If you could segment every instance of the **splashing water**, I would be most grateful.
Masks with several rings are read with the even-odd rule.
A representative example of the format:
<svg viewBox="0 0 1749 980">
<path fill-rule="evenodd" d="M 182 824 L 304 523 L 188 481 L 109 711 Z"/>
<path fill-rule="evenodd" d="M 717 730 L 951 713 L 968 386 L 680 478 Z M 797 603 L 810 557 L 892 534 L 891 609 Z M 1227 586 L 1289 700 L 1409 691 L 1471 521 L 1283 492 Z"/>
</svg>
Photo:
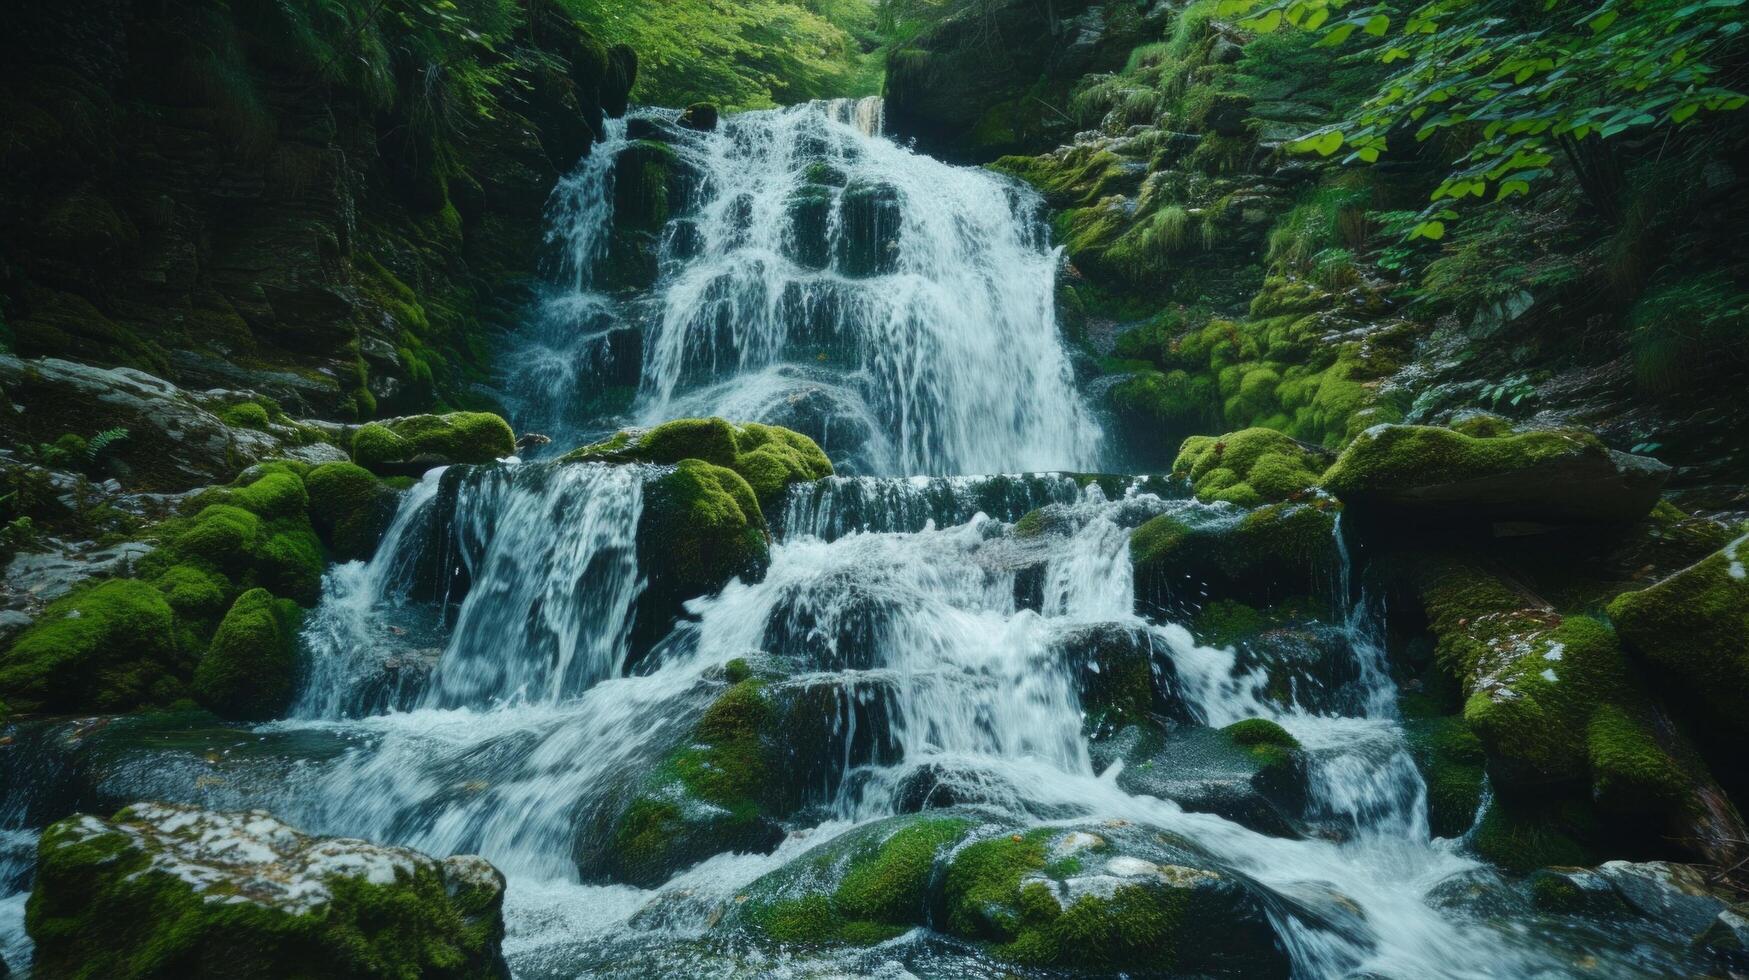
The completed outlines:
<svg viewBox="0 0 1749 980">
<path fill-rule="evenodd" d="M 791 426 L 816 438 L 845 470 L 890 474 L 957 473 L 1094 468 L 1101 437 L 1076 389 L 1057 328 L 1053 292 L 1059 255 L 1049 246 L 1036 194 L 994 173 L 945 165 L 879 138 L 879 100 L 848 100 L 731 116 L 716 132 L 700 133 L 672 125 L 674 114 L 655 110 L 612 127 L 609 138 L 554 194 L 552 239 L 560 262 L 556 285 L 511 364 L 506 387 L 522 422 L 573 437 L 623 420 L 601 410 L 601 379 L 637 389 L 625 418 L 644 424 L 706 413 Z M 628 138 L 629 125 L 664 140 L 685 180 L 685 201 L 661 234 L 655 288 L 628 298 L 599 291 L 597 270 L 608 261 L 616 240 L 614 181 L 626 179 L 615 160 L 640 160 L 648 141 Z"/>
<path fill-rule="evenodd" d="M 305 630 L 311 664 L 290 721 L 186 732 L 148 718 L 117 722 L 106 736 L 69 725 L 0 758 L 10 785 L 58 785 L 57 759 L 78 758 L 86 797 L 108 802 L 157 797 L 224 809 L 261 807 L 310 832 L 369 837 L 441 854 L 483 853 L 508 875 L 506 953 L 516 976 L 992 976 L 987 959 L 921 929 L 873 949 L 800 953 L 733 945 L 714 925 L 751 883 L 845 833 L 905 810 L 925 777 L 966 805 L 1024 827 L 1123 820 L 1193 842 L 1211 862 L 1260 888 L 1297 977 L 1573 976 L 1579 947 L 1596 975 L 1655 976 L 1687 972 L 1683 951 L 1541 918 L 1539 931 L 1502 881 L 1427 830 L 1426 789 L 1405 745 L 1375 619 L 1363 598 L 1338 622 L 1293 642 L 1335 681 L 1281 680 L 1282 663 L 1200 643 L 1186 627 L 1136 616 L 1129 532 L 1159 513 L 1191 523 L 1233 521 L 1233 509 L 1171 498 L 1162 481 L 945 474 L 1091 466 L 1099 438 L 1073 388 L 1050 308 L 1053 266 L 1030 195 L 987 173 L 946 167 L 879 139 L 879 105 L 865 100 L 740 115 L 709 135 L 667 130 L 695 185 L 681 213 L 691 232 L 664 231 L 657 286 L 639 294 L 597 292 L 595 273 L 611 250 L 614 159 L 633 142 L 624 121 L 554 196 L 553 237 L 561 281 L 515 356 L 505 389 L 522 423 L 580 437 L 596 425 L 705 412 L 792 424 L 818 435 L 847 470 L 907 476 L 843 476 L 794 487 L 770 523 L 779 531 L 766 575 L 690 602 L 691 617 L 633 668 L 629 642 L 644 583 L 637 552 L 647 467 L 518 462 L 433 472 L 406 494 L 375 559 L 334 567 Z M 605 883 L 596 858 L 626 800 L 692 733 L 737 659 L 782 664 L 770 692 L 817 705 L 804 798 L 771 854 L 716 854 L 652 889 Z M 1137 784 L 1107 753 L 1086 690 L 1109 650 L 1144 662 L 1178 733 L 1270 717 L 1307 749 L 1305 837 L 1271 836 Z M 0 831 L 0 942 L 15 968 L 29 950 L 20 928 L 33 831 Z M 817 163 L 833 169 L 823 267 L 799 263 L 789 202 Z M 873 275 L 854 267 L 857 211 L 841 206 L 860 185 L 891 209 L 897 234 Z M 8 795 L 0 827 L 40 827 L 35 797 Z M 607 376 L 636 394 L 612 413 L 599 410 Z M 80 754 L 106 737 L 122 742 L 93 761 Z M 1345 551 L 1338 608 L 1351 599 Z"/>
</svg>

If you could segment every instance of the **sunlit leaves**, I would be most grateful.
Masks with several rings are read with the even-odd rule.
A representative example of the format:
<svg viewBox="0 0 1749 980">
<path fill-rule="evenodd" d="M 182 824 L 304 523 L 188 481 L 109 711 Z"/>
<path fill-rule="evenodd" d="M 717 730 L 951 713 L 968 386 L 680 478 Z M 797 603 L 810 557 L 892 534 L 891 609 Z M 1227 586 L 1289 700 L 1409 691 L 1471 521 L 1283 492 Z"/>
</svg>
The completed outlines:
<svg viewBox="0 0 1749 980">
<path fill-rule="evenodd" d="M 1531 194 L 1537 181 L 1551 173 L 1557 147 L 1589 140 L 1621 140 L 1665 126 L 1697 126 L 1711 113 L 1736 111 L 1749 103 L 1749 96 L 1721 84 L 1720 66 L 1742 63 L 1741 38 L 1744 0 L 1545 0 L 1543 15 L 1526 16 L 1517 0 L 1430 0 L 1408 9 L 1354 0 L 1221 0 L 1220 9 L 1249 25 L 1322 31 L 1321 45 L 1333 46 L 1373 39 L 1369 53 L 1394 71 L 1342 124 L 1312 133 L 1289 145 L 1294 150 L 1329 157 L 1347 145 L 1344 163 L 1375 163 L 1386 150 L 1384 133 L 1409 132 L 1420 142 L 1440 137 L 1459 154 L 1451 174 L 1432 195 L 1435 201 L 1498 200 Z M 1437 240 L 1449 219 L 1431 208 L 1412 236 Z"/>
</svg>

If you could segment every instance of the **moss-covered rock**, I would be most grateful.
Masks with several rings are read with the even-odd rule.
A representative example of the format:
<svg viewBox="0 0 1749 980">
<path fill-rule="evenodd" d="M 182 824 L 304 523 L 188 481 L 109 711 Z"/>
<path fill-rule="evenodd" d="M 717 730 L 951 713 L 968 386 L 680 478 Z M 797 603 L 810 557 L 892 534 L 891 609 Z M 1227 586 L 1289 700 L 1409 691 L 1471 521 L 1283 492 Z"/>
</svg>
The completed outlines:
<svg viewBox="0 0 1749 980">
<path fill-rule="evenodd" d="M 265 589 L 255 588 L 240 595 L 225 616 L 194 671 L 192 689 L 197 700 L 212 712 L 228 719 L 257 721 L 270 719 L 282 713 L 293 697 L 299 664 L 296 637 L 298 606 L 289 600 L 277 599 Z"/>
<path fill-rule="evenodd" d="M 1503 824 L 1526 806 L 1568 800 L 1577 812 L 1595 807 L 1598 815 L 1574 825 L 1594 833 L 1589 842 L 1610 847 L 1609 834 L 1639 837 L 1646 826 L 1663 827 L 1664 839 L 1701 856 L 1721 856 L 1733 849 L 1740 820 L 1698 754 L 1653 699 L 1607 624 L 1590 616 L 1561 614 L 1512 581 L 1473 564 L 1450 560 L 1429 562 L 1413 573 L 1435 641 L 1438 664 L 1463 684 L 1462 719 L 1486 752 L 1488 772 L 1505 801 L 1493 827 L 1509 841 L 1523 835 Z"/>
<path fill-rule="evenodd" d="M 139 803 L 107 819 L 78 814 L 47 828 L 39 842 L 36 886 L 26 907 L 26 926 L 35 944 L 33 975 L 47 979 L 78 977 L 401 976 L 492 979 L 508 976 L 501 954 L 503 877 L 482 858 L 467 856 L 437 860 L 405 848 L 380 846 L 360 841 L 306 836 L 260 811 L 216 813 L 173 804 Z"/>
<path fill-rule="evenodd" d="M 1428 426 L 1385 425 L 1368 429 L 1354 439 L 1324 475 L 1322 484 L 1350 507 L 1367 513 L 1396 512 L 1471 520 L 1533 520 L 1557 522 L 1629 522 L 1645 516 L 1654 505 L 1670 468 L 1656 461 L 1609 450 L 1591 434 L 1569 430 L 1539 431 L 1479 438 L 1448 429 Z"/>
<path fill-rule="evenodd" d="M 184 696 L 188 658 L 177 642 L 174 613 L 166 595 L 149 583 L 131 578 L 98 583 L 50 603 L 39 618 L 0 657 L 0 697 L 16 712 L 125 711 L 146 704 L 163 704 Z"/>
<path fill-rule="evenodd" d="M 1749 733 L 1749 573 L 1749 538 L 1748 534 L 1728 543 L 1724 548 L 1646 589 L 1620 595 L 1609 605 L 1609 615 L 1626 647 L 1646 664 L 1687 704 L 1693 704 L 1710 731 L 1727 735 L 1734 756 L 1736 738 Z"/>
<path fill-rule="evenodd" d="M 1119 847 L 1099 832 L 1045 829 L 972 842 L 955 851 L 942 883 L 947 932 L 987 942 L 1001 958 L 1029 966 L 1165 974 L 1229 973 L 1263 977 L 1288 975 L 1288 961 L 1256 897 L 1232 876 L 1197 865 L 1187 853 L 1168 844 L 1143 849 L 1132 840 Z"/>
<path fill-rule="evenodd" d="M 1270 429 L 1253 428 L 1217 437 L 1196 435 L 1185 440 L 1173 465 L 1174 475 L 1188 478 L 1198 499 L 1207 502 L 1223 501 L 1249 507 L 1303 497 L 1315 485 L 1323 468 L 1323 457 L 1285 434 Z"/>
<path fill-rule="evenodd" d="M 610 836 L 599 852 L 579 856 L 585 874 L 603 874 L 610 879 L 644 887 L 656 887 L 680 870 L 714 854 L 729 851 L 769 852 L 782 838 L 783 832 L 768 815 L 773 760 L 768 749 L 774 712 L 762 680 L 749 677 L 730 685 L 701 715 L 689 740 L 669 754 L 618 818 Z"/>
<path fill-rule="evenodd" d="M 502 417 L 486 412 L 456 412 L 442 415 L 419 415 L 387 420 L 362 426 L 353 434 L 352 453 L 354 463 L 380 475 L 413 475 L 437 465 L 492 462 L 515 452 L 515 435 Z"/>
<path fill-rule="evenodd" d="M 1141 608 L 1181 606 L 1196 607 L 1212 597 L 1254 602 L 1321 592 L 1335 570 L 1334 511 L 1315 502 L 1270 504 L 1248 512 L 1236 520 L 1193 520 L 1178 514 L 1164 514 L 1150 520 L 1132 533 L 1130 545 L 1138 604 Z"/>
<path fill-rule="evenodd" d="M 1481 744 L 1460 715 L 1442 715 L 1424 698 L 1402 698 L 1400 702 L 1406 739 L 1426 786 L 1429 830 L 1434 836 L 1452 838 L 1460 837 L 1474 824 L 1483 795 L 1486 756 Z"/>
<path fill-rule="evenodd" d="M 394 516 L 397 495 L 369 471 L 355 464 L 336 462 L 314 467 L 303 480 L 309 496 L 309 514 L 312 525 L 335 558 L 342 561 L 369 559 Z"/>
<path fill-rule="evenodd" d="M 687 459 L 701 460 L 736 472 L 751 486 L 763 507 L 775 506 L 790 483 L 832 476 L 833 465 L 814 441 L 788 429 L 756 423 L 739 424 L 713 418 L 675 420 L 647 429 L 625 430 L 604 441 L 574 450 L 564 458 L 569 461 L 677 463 Z"/>
<path fill-rule="evenodd" d="M 755 580 L 762 577 L 769 560 L 769 536 L 760 506 L 752 487 L 735 471 L 695 458 L 686 458 L 647 484 L 638 533 L 640 567 L 648 580 L 639 602 L 636 640 L 651 643 L 665 633 L 686 600 L 715 592 L 736 576 Z"/>
<path fill-rule="evenodd" d="M 785 945 L 816 946 L 834 944 L 865 945 L 886 940 L 928 920 L 932 896 L 931 887 L 949 849 L 966 835 L 973 823 L 962 817 L 900 817 L 834 841 L 752 889 L 754 895 L 737 917 L 757 932 Z"/>
</svg>

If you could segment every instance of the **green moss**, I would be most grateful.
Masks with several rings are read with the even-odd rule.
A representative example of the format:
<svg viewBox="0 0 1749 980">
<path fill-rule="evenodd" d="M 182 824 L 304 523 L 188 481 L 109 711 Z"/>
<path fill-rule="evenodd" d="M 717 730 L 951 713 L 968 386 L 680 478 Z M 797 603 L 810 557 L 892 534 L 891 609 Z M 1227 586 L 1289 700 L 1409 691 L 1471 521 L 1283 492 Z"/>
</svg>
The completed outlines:
<svg viewBox="0 0 1749 980">
<path fill-rule="evenodd" d="M 648 540 L 662 542 L 658 565 L 648 573 L 662 585 L 688 597 L 713 591 L 732 578 L 762 570 L 769 548 L 762 510 L 751 486 L 735 471 L 690 457 L 647 487 L 643 523 L 652 532 Z"/>
<path fill-rule="evenodd" d="M 1324 475 L 1324 486 L 1344 501 L 1433 485 L 1453 483 L 1524 470 L 1550 460 L 1577 455 L 1600 455 L 1606 450 L 1594 436 L 1574 431 L 1538 431 L 1479 439 L 1440 427 L 1394 425 L 1371 430 L 1354 440 Z"/>
<path fill-rule="evenodd" d="M 1433 836 L 1455 838 L 1465 833 L 1474 823 L 1484 788 L 1486 756 L 1481 743 L 1469 729 L 1461 716 L 1440 714 L 1425 698 L 1406 697 L 1400 700 L 1406 739 L 1426 784 L 1429 829 Z"/>
<path fill-rule="evenodd" d="M 1593 864 L 1597 855 L 1571 832 L 1577 826 L 1583 831 L 1592 818 L 1582 812 L 1576 814 L 1568 807 L 1521 807 L 1497 800 L 1482 817 L 1471 839 L 1471 845 L 1479 856 L 1508 872 L 1522 874 L 1546 867 L 1571 867 Z"/>
<path fill-rule="evenodd" d="M 253 402 L 243 402 L 226 409 L 221 415 L 221 419 L 227 426 L 264 431 L 268 429 L 270 420 L 267 410 L 260 405 Z"/>
<path fill-rule="evenodd" d="M 397 872 L 392 881 L 376 883 L 354 874 L 329 875 L 323 881 L 329 896 L 315 911 L 297 914 L 267 902 L 221 899 L 238 885 L 225 880 L 199 893 L 176 872 L 181 856 L 159 841 L 163 831 L 123 810 L 108 822 L 79 814 L 47 828 L 38 844 L 36 888 L 26 908 L 26 925 L 35 945 L 33 971 L 40 977 L 284 976 L 290 963 L 310 976 L 400 977 L 433 976 L 482 978 L 502 975 L 500 898 L 444 875 L 433 862 Z"/>
<path fill-rule="evenodd" d="M 0 696 L 17 712 L 125 711 L 145 704 L 166 703 L 182 696 L 182 681 L 187 675 L 185 661 L 177 647 L 173 612 L 164 594 L 152 585 L 137 579 L 105 581 L 79 590 L 48 605 L 37 622 L 23 632 L 0 659 Z"/>
<path fill-rule="evenodd" d="M 714 418 L 673 420 L 646 430 L 626 430 L 604 441 L 572 451 L 564 458 L 573 461 L 598 460 L 620 462 L 678 463 L 685 459 L 700 460 L 734 471 L 751 486 L 759 502 L 768 506 L 777 504 L 789 483 L 828 477 L 834 472 L 829 459 L 813 440 L 787 429 L 755 423 L 737 424 Z"/>
<path fill-rule="evenodd" d="M 1174 474 L 1188 478 L 1198 499 L 1208 502 L 1225 501 L 1245 506 L 1292 499 L 1303 495 L 1317 483 L 1320 458 L 1283 433 L 1257 427 L 1218 437 L 1194 436 L 1185 440 L 1173 465 Z"/>
<path fill-rule="evenodd" d="M 176 555 L 228 573 L 240 571 L 246 568 L 262 535 L 262 521 L 257 515 L 240 507 L 226 504 L 215 504 L 202 509 L 187 527 L 171 541 L 170 549 Z"/>
<path fill-rule="evenodd" d="M 1174 599 L 1199 605 L 1212 596 L 1247 602 L 1313 593 L 1319 580 L 1334 567 L 1334 516 L 1329 510 L 1310 504 L 1286 503 L 1262 506 L 1235 522 L 1194 526 L 1172 514 L 1157 516 L 1132 532 L 1130 546 L 1138 598 L 1146 603 Z"/>
<path fill-rule="evenodd" d="M 353 462 L 373 471 L 423 456 L 439 458 L 452 463 L 489 463 L 515 452 L 515 437 L 507 422 L 495 414 L 483 412 L 456 412 L 443 415 L 411 416 L 362 426 L 354 433 L 352 445 Z"/>
<path fill-rule="evenodd" d="M 1050 831 L 1033 831 L 975 842 L 960 849 L 953 858 L 945 877 L 946 925 L 949 932 L 963 936 L 1003 942 L 1013 941 L 1023 924 L 1019 896 L 1022 879 L 1044 867 Z"/>
<path fill-rule="evenodd" d="M 928 921 L 929 887 L 936 865 L 944 851 L 964 836 L 971 824 L 958 818 L 932 819 L 901 818 L 900 828 L 852 842 L 850 852 L 840 857 L 836 851 L 816 859 L 821 866 L 842 864 L 845 870 L 830 893 L 819 892 L 773 901 L 758 901 L 747 918 L 756 929 L 779 942 L 802 945 L 838 943 L 866 945 L 884 941 Z"/>
<path fill-rule="evenodd" d="M 298 657 L 295 633 L 298 614 L 297 604 L 276 598 L 265 589 L 257 588 L 241 594 L 225 616 L 194 672 L 192 689 L 200 704 L 224 718 L 258 721 L 276 717 L 287 707 L 295 689 Z"/>
<path fill-rule="evenodd" d="M 216 619 L 224 610 L 230 591 L 230 583 L 216 573 L 200 567 L 185 564 L 172 566 L 157 576 L 153 583 L 162 593 L 180 621 Z"/>
<path fill-rule="evenodd" d="M 926 890 L 932 870 L 941 851 L 964 835 L 969 826 L 967 821 L 955 819 L 922 820 L 898 831 L 884 841 L 869 855 L 853 862 L 851 868 L 839 884 L 835 896 L 837 906 L 847 917 L 901 924 L 920 922 L 925 912 Z"/>
<path fill-rule="evenodd" d="M 305 606 L 313 606 L 320 596 L 324 560 L 320 541 L 311 528 L 307 519 L 300 515 L 294 519 L 282 519 L 274 522 L 265 529 L 265 536 L 254 556 L 254 567 L 257 581 L 279 595 L 288 597 Z"/>
<path fill-rule="evenodd" d="M 1200 641 L 1210 646 L 1221 647 L 1232 646 L 1266 628 L 1272 620 L 1254 606 L 1230 600 L 1222 599 L 1205 603 L 1198 611 L 1191 627 Z"/>
<path fill-rule="evenodd" d="M 278 518 L 302 515 L 308 509 L 309 501 L 303 480 L 292 472 L 277 471 L 266 473 L 251 483 L 230 493 L 230 501 L 263 518 Z"/>
<path fill-rule="evenodd" d="M 1267 719 L 1251 718 L 1234 723 L 1221 730 L 1236 744 L 1249 748 L 1270 747 L 1289 749 L 1296 749 L 1300 747 L 1300 742 L 1278 724 Z"/>
<path fill-rule="evenodd" d="M 394 493 L 365 468 L 352 463 L 335 462 L 321 465 L 311 470 L 304 481 L 309 497 L 309 517 L 314 528 L 338 560 L 368 560 L 394 516 Z"/>
<path fill-rule="evenodd" d="M 1622 640 L 1634 655 L 1683 693 L 1686 699 L 1700 708 L 1696 713 L 1713 732 L 1749 733 L 1749 578 L 1742 570 L 1749 565 L 1749 535 L 1727 543 L 1724 548 L 1648 588 L 1616 597 L 1608 609 Z"/>
<path fill-rule="evenodd" d="M 413 454 L 411 445 L 384 425 L 377 423 L 372 423 L 360 427 L 353 435 L 351 451 L 354 462 L 361 466 L 374 469 L 390 462 L 401 460 Z"/>
</svg>

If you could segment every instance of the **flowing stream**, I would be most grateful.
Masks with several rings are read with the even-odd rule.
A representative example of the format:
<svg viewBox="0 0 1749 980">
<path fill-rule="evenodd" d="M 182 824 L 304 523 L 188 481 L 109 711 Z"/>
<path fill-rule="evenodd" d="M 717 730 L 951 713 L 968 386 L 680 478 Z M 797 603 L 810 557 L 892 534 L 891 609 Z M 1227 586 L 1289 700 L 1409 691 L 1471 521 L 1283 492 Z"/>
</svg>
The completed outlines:
<svg viewBox="0 0 1749 980">
<path fill-rule="evenodd" d="M 1184 626 L 1136 614 L 1128 532 L 1162 512 L 1194 522 L 1233 521 L 1236 512 L 1183 499 L 1159 480 L 976 475 L 1093 468 L 1100 434 L 1076 392 L 1052 311 L 1053 254 L 1037 223 L 1038 201 L 1002 178 L 921 158 L 879 136 L 877 104 L 809 106 L 735 116 L 717 133 L 676 132 L 678 154 L 697 175 L 683 244 L 669 223 L 656 287 L 625 296 L 591 291 L 610 231 L 614 155 L 631 145 L 625 122 L 556 194 L 554 239 L 566 247 L 565 279 L 547 300 L 508 380 L 525 427 L 545 427 L 563 444 L 628 419 L 648 421 L 704 412 L 810 426 L 849 474 L 794 488 L 771 522 L 777 534 L 767 575 L 690 603 L 691 616 L 652 652 L 632 649 L 632 623 L 643 586 L 636 549 L 645 467 L 530 462 L 430 472 L 405 498 L 375 559 L 334 567 L 305 630 L 313 661 L 292 719 L 182 737 L 145 731 L 114 756 L 85 761 L 102 799 L 173 798 L 221 808 L 260 806 L 309 831 L 395 841 L 437 854 L 482 853 L 509 876 L 507 956 L 517 976 L 1011 976 L 971 948 L 922 929 L 870 949 L 784 954 L 722 939 L 716 918 L 753 881 L 853 829 L 913 808 L 919 780 L 1013 827 L 1125 820 L 1192 841 L 1213 863 L 1259 888 L 1297 977 L 1579 976 L 1573 949 L 1587 949 L 1593 976 L 1667 975 L 1682 956 L 1623 926 L 1605 935 L 1582 922 L 1533 917 L 1499 877 L 1428 831 L 1425 790 L 1402 736 L 1373 611 L 1342 588 L 1313 668 L 1294 676 L 1290 697 L 1271 696 L 1274 663 L 1198 643 Z M 589 857 L 630 788 L 691 730 L 736 658 L 784 663 L 778 687 L 832 708 L 805 737 L 821 760 L 773 853 L 712 856 L 650 890 L 603 882 Z M 1083 699 L 1090 643 L 1142 650 L 1186 729 L 1272 717 L 1309 752 L 1305 836 L 1272 836 L 1175 801 L 1170 781 L 1143 792 L 1089 735 Z M 845 174 L 839 195 L 863 181 L 896 189 L 898 244 L 875 276 L 797 264 L 784 204 L 821 158 Z M 613 354 L 607 338 L 632 323 L 642 334 L 633 399 L 608 414 L 581 407 Z M 9 960 L 19 963 L 21 892 L 0 907 Z M 1042 506 L 1054 517 L 1047 534 L 1016 534 L 1013 522 Z M 83 737 L 70 726 L 42 737 L 66 746 Z"/>
</svg>

